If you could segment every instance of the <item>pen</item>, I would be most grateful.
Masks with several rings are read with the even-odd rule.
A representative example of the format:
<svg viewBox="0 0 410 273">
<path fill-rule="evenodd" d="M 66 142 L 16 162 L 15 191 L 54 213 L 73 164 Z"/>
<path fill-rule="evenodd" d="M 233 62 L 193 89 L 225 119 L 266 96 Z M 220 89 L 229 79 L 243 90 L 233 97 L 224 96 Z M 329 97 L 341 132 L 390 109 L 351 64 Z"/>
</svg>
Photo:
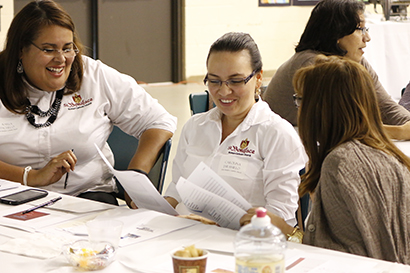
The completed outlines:
<svg viewBox="0 0 410 273">
<path fill-rule="evenodd" d="M 60 196 L 58 197 L 53 199 L 47 202 L 41 204 L 32 208 L 26 210 L 21 213 L 24 214 L 31 212 L 40 208 L 48 206 L 53 204 L 59 200 L 63 198 Z"/>
<path fill-rule="evenodd" d="M 68 173 L 67 171 L 64 185 L 64 189 L 66 189 L 67 185 L 69 172 Z M 71 149 L 72 152 L 74 152 L 74 149 Z"/>
</svg>

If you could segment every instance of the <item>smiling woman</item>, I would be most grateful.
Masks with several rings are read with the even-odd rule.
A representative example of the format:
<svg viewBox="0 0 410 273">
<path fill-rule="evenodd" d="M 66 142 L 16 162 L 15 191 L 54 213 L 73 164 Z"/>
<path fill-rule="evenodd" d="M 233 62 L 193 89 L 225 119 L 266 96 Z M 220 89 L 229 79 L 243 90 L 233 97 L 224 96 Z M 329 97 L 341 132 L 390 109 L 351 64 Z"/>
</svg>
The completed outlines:
<svg viewBox="0 0 410 273">
<path fill-rule="evenodd" d="M 207 59 L 207 75 L 204 81 L 216 106 L 208 112 L 195 115 L 184 125 L 178 145 L 177 153 L 173 163 L 172 180 L 166 192 L 167 200 L 175 207 L 181 200 L 176 188 L 176 183 L 180 177 L 187 178 L 199 163 L 203 162 L 216 172 L 254 207 L 264 207 L 270 212 L 273 223 L 278 226 L 286 228 L 281 230 L 286 234 L 291 234 L 296 221 L 295 216 L 298 199 L 297 189 L 300 181 L 299 172 L 305 165 L 305 154 L 299 138 L 292 126 L 270 110 L 266 103 L 259 98 L 259 89 L 262 83 L 262 61 L 257 45 L 250 35 L 245 33 L 227 33 L 212 44 Z M 242 225 L 256 212 L 252 209 L 242 216 Z M 286 225 L 285 221 L 292 225 Z"/>
<path fill-rule="evenodd" d="M 391 99 L 391 97 L 385 90 L 379 81 L 376 73 L 371 66 L 363 56 L 366 43 L 370 41 L 370 36 L 366 25 L 364 13 L 365 7 L 363 1 L 353 0 L 321 0 L 314 8 L 308 21 L 298 44 L 295 49 L 296 53 L 287 61 L 281 65 L 272 78 L 263 96 L 263 98 L 269 105 L 272 110 L 296 126 L 297 126 L 297 110 L 294 106 L 292 96 L 295 92 L 292 83 L 293 76 L 299 68 L 313 64 L 315 57 L 319 54 L 343 56 L 359 63 L 364 66 L 371 75 L 375 87 L 384 124 L 393 126 L 386 126 L 389 135 L 394 138 L 401 139 L 410 139 L 410 113 Z"/>
<path fill-rule="evenodd" d="M 66 28 L 55 25 L 45 26 L 39 30 L 39 36 L 27 47 L 23 48 L 20 60 L 28 82 L 32 85 L 44 91 L 55 91 L 63 88 L 70 74 L 72 64 L 73 64 L 76 54 L 73 48 L 74 47 L 73 38 L 73 32 Z M 41 47 L 37 46 L 38 43 Z"/>
<path fill-rule="evenodd" d="M 8 31 L 6 48 L 0 53 L 0 124 L 8 124 L 0 129 L 0 178 L 32 186 L 113 204 L 117 204 L 116 195 L 116 185 L 112 175 L 101 160 L 94 145 L 96 144 L 113 165 L 113 155 L 107 141 L 114 124 L 130 135 L 139 138 L 139 147 L 129 165 L 129 169 L 136 169 L 148 173 L 156 161 L 158 153 L 164 144 L 172 135 L 176 127 L 176 120 L 133 79 L 100 62 L 82 55 L 83 46 L 79 40 L 71 17 L 57 4 L 51 0 L 37 0 L 29 3 L 15 16 Z"/>
</svg>

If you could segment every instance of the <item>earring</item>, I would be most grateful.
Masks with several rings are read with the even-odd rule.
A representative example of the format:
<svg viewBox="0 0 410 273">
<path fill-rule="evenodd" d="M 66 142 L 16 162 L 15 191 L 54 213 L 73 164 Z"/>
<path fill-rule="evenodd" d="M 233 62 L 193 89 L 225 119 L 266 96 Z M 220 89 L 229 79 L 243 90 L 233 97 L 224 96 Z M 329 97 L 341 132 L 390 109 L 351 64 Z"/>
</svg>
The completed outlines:
<svg viewBox="0 0 410 273">
<path fill-rule="evenodd" d="M 255 91 L 254 97 L 255 95 L 255 100 L 259 100 L 258 99 L 261 94 L 261 89 L 259 88 L 258 87 Z"/>
<path fill-rule="evenodd" d="M 20 59 L 17 66 L 17 72 L 18 74 L 22 74 L 24 71 L 23 67 L 22 60 Z"/>
</svg>

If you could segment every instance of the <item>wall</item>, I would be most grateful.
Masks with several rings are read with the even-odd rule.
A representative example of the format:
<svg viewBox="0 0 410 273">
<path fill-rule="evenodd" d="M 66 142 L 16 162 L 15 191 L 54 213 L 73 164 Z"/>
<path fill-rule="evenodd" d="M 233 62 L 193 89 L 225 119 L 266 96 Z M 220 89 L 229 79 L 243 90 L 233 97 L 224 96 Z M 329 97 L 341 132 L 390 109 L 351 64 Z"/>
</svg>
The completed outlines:
<svg viewBox="0 0 410 273">
<path fill-rule="evenodd" d="M 194 0 L 185 0 L 185 27 L 186 78 L 189 80 L 198 80 L 206 74 L 205 62 L 210 45 L 218 38 L 227 32 L 234 31 L 247 32 L 252 36 L 258 45 L 261 52 L 265 77 L 272 73 L 285 61 L 294 53 L 294 48 L 299 39 L 309 17 L 313 6 L 281 6 L 259 7 L 258 0 L 208 0 L 204 1 Z"/>
<path fill-rule="evenodd" d="M 14 1 L 12 0 L 0 0 L 0 4 L 4 7 L 0 10 L 1 14 L 1 19 L 0 40 L 0 49 L 1 51 L 4 47 L 4 43 L 6 38 L 7 32 L 13 17 L 14 17 Z"/>
</svg>

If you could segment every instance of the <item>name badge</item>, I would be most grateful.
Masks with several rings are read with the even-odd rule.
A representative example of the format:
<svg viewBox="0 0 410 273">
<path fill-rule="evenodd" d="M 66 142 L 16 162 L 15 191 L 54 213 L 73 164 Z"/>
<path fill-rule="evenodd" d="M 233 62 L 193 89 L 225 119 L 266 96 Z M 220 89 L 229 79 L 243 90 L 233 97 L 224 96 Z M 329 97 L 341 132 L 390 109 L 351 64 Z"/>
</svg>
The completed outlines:
<svg viewBox="0 0 410 273">
<path fill-rule="evenodd" d="M 16 119 L 10 118 L 4 118 L 0 119 L 0 135 L 8 135 L 13 133 L 17 131 L 18 129 L 18 128 L 14 122 L 16 121 Z"/>
<path fill-rule="evenodd" d="M 218 172 L 220 175 L 224 175 L 239 178 L 243 178 L 246 176 L 245 174 L 247 170 L 248 162 L 245 160 L 241 158 L 233 156 L 222 156 L 219 163 L 219 167 Z"/>
</svg>

